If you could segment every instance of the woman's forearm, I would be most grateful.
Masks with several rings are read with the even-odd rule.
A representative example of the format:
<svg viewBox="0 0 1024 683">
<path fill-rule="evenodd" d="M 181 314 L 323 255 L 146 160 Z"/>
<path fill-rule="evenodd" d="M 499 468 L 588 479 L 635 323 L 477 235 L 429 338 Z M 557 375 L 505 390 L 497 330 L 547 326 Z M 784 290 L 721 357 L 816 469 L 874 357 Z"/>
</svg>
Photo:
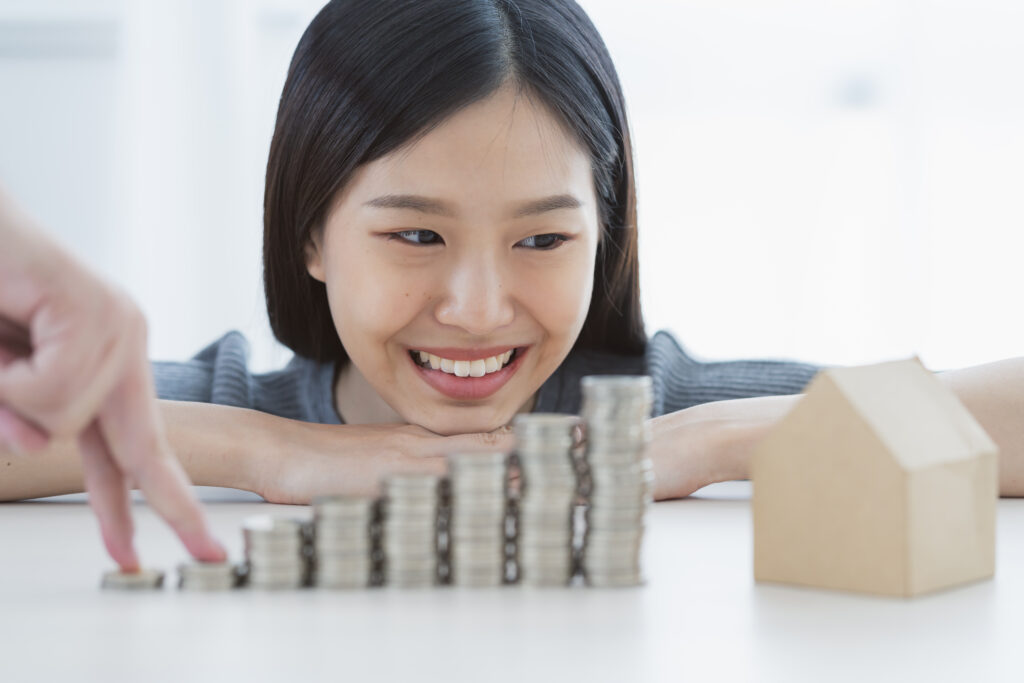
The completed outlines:
<svg viewBox="0 0 1024 683">
<path fill-rule="evenodd" d="M 1024 358 L 1015 358 L 963 369 L 943 372 L 936 375 L 954 392 L 994 441 L 999 449 L 999 489 L 1001 497 L 1024 497 Z"/>
<path fill-rule="evenodd" d="M 254 490 L 252 451 L 257 451 L 260 435 L 265 436 L 265 418 L 275 418 L 251 411 L 218 405 L 169 401 L 158 401 L 172 448 L 193 484 L 219 486 Z M 74 439 L 52 440 L 43 451 L 29 455 L 16 454 L 0 450 L 0 501 L 10 501 L 81 492 L 84 488 L 81 459 Z"/>
<path fill-rule="evenodd" d="M 999 491 L 1001 496 L 1010 497 L 1024 496 L 1024 359 L 1012 359 L 963 369 L 937 373 L 937 377 L 952 390 L 999 447 Z M 733 400 L 701 405 L 689 410 L 699 410 L 699 418 L 709 429 L 711 446 L 708 457 L 714 460 L 712 481 L 749 478 L 750 459 L 758 443 L 802 396 L 797 395 Z"/>
<path fill-rule="evenodd" d="M 400 472 L 444 473 L 446 454 L 455 452 L 512 449 L 515 437 L 507 427 L 488 433 L 439 436 L 417 425 L 402 424 L 330 425 L 303 422 L 246 409 L 211 404 L 160 400 L 159 406 L 171 447 L 193 484 L 236 488 L 252 491 L 275 503 L 308 504 L 316 495 L 333 494 L 379 495 L 383 477 Z M 73 441 L 52 442 L 46 450 L 25 457 L 0 451 L 0 501 L 20 500 L 84 491 L 81 462 Z"/>
</svg>

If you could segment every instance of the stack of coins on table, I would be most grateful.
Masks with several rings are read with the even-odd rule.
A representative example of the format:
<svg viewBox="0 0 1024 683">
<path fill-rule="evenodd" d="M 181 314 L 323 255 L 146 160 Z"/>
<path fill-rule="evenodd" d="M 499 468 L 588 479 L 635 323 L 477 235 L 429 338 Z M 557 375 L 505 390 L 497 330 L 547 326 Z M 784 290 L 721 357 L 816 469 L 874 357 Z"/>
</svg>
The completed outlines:
<svg viewBox="0 0 1024 683">
<path fill-rule="evenodd" d="M 521 491 L 518 503 L 517 536 L 518 578 L 525 584 L 539 586 L 566 585 L 571 579 L 575 568 L 573 562 L 573 513 L 577 491 L 576 469 L 572 457 L 573 431 L 581 423 L 578 416 L 546 413 L 518 414 L 513 422 L 517 441 L 516 453 L 521 475 Z"/>
<path fill-rule="evenodd" d="M 647 423 L 652 403 L 652 384 L 649 376 L 586 376 L 581 383 L 583 396 L 582 413 L 587 429 L 585 459 L 588 466 L 586 528 L 582 557 L 583 572 L 587 583 L 593 586 L 633 586 L 643 582 L 640 564 L 640 552 L 644 530 L 644 518 L 653 496 L 653 469 L 646 455 L 650 435 Z"/>
<path fill-rule="evenodd" d="M 307 567 L 306 534 L 303 523 L 297 520 L 274 518 L 266 514 L 247 518 L 243 524 L 243 531 L 247 569 L 245 577 L 248 587 L 259 589 L 286 589 L 299 588 L 305 584 Z"/>
<path fill-rule="evenodd" d="M 229 590 L 235 588 L 238 582 L 238 574 L 235 566 L 229 562 L 210 563 L 200 562 L 190 562 L 179 565 L 178 569 L 179 577 L 179 586 L 180 590 L 201 591 L 214 591 Z"/>
<path fill-rule="evenodd" d="M 378 508 L 376 499 L 371 497 L 349 496 L 327 496 L 314 499 L 313 561 L 312 584 L 324 588 L 358 588 L 370 585 L 373 571 L 373 534 Z"/>
<path fill-rule="evenodd" d="M 163 588 L 164 571 L 143 568 L 133 572 L 124 572 L 117 570 L 104 572 L 101 582 L 101 588 L 107 590 L 155 590 Z"/>
<path fill-rule="evenodd" d="M 384 584 L 405 587 L 422 587 L 434 585 L 438 578 L 437 524 L 439 507 L 440 477 L 426 474 L 406 474 L 387 477 L 384 482 L 385 496 L 383 505 Z"/>
<path fill-rule="evenodd" d="M 496 586 L 503 584 L 506 573 L 505 538 L 507 483 L 507 454 L 498 452 L 470 453 L 451 454 L 448 458 L 449 477 L 448 550 L 451 583 L 462 586 Z"/>
</svg>

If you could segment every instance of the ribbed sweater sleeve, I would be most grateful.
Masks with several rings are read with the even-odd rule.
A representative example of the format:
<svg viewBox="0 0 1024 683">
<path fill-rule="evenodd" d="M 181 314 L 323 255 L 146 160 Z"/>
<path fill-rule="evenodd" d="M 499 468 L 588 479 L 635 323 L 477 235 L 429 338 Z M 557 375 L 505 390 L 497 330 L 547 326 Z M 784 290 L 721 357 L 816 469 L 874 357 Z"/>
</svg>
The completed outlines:
<svg viewBox="0 0 1024 683">
<path fill-rule="evenodd" d="M 653 392 L 652 416 L 659 416 L 706 402 L 748 397 L 800 393 L 820 368 L 810 364 L 781 360 L 741 360 L 721 362 L 702 362 L 689 355 L 670 332 L 662 330 L 656 333 L 649 341 L 645 356 L 627 356 L 589 350 L 579 350 L 571 354 L 557 371 L 541 388 L 535 411 L 579 414 L 582 401 L 580 381 L 584 376 L 618 374 L 627 375 L 648 374 L 652 376 Z"/>
<path fill-rule="evenodd" d="M 647 353 L 648 372 L 651 376 L 654 390 L 653 416 L 658 416 L 708 402 L 758 396 L 796 394 L 802 391 L 820 368 L 810 364 L 780 360 L 742 360 L 718 362 L 701 362 L 690 356 L 671 333 L 659 330 L 651 339 Z"/>
<path fill-rule="evenodd" d="M 183 362 L 153 361 L 152 366 L 158 397 L 162 399 L 210 403 L 246 408 L 302 421 L 336 424 L 342 423 L 333 406 L 333 364 L 319 364 L 296 355 L 283 370 L 256 375 L 249 371 L 249 345 L 244 335 L 232 330 L 199 352 L 191 360 Z"/>
</svg>

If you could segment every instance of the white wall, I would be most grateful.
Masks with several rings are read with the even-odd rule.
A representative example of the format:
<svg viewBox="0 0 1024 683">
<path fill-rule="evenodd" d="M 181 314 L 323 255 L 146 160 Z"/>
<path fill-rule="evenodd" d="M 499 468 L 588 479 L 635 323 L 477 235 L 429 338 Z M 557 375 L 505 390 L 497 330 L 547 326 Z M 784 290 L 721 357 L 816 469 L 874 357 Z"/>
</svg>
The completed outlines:
<svg viewBox="0 0 1024 683">
<path fill-rule="evenodd" d="M 1024 322 L 1015 305 L 1024 288 L 1024 203 L 1019 199 L 1024 182 L 1024 5 L 987 2 L 654 1 L 583 0 L 617 64 L 630 111 L 637 155 L 643 296 L 649 328 L 672 327 L 691 350 L 704 358 L 785 357 L 829 363 L 858 363 L 918 353 L 930 367 L 947 368 L 1024 354 Z M 291 354 L 273 342 L 265 317 L 260 278 L 262 179 L 279 94 L 294 44 L 321 3 L 313 0 L 0 0 L 0 182 L 80 255 L 136 295 L 151 321 L 151 356 L 182 360 L 231 327 L 243 330 L 253 342 L 253 366 L 262 369 L 281 366 Z"/>
</svg>

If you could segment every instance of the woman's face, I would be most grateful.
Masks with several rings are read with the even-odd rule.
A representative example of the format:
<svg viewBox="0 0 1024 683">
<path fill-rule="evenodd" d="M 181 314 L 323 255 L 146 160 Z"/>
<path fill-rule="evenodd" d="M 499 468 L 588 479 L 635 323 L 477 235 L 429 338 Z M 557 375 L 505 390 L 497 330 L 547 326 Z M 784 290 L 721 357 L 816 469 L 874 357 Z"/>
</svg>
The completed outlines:
<svg viewBox="0 0 1024 683">
<path fill-rule="evenodd" d="M 599 229 L 590 158 L 544 109 L 505 87 L 491 97 L 461 110 L 413 145 L 361 166 L 332 202 L 322 232 L 315 234 L 307 250 L 309 274 L 325 283 L 334 325 L 360 379 L 404 420 L 444 435 L 495 430 L 531 404 L 533 395 L 567 356 L 583 325 L 589 307 Z"/>
</svg>

